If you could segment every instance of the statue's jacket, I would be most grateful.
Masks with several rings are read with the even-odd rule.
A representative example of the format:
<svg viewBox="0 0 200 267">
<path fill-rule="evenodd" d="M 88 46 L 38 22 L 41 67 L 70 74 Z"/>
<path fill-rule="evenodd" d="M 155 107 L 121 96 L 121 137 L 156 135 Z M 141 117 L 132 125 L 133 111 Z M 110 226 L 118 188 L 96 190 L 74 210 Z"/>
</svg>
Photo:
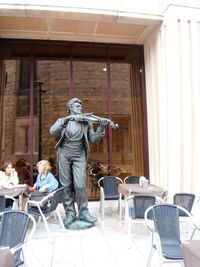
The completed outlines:
<svg viewBox="0 0 200 267">
<path fill-rule="evenodd" d="M 99 126 L 95 132 L 93 126 L 93 125 L 91 122 L 87 121 L 82 121 L 84 122 L 79 122 L 81 123 L 83 127 L 84 145 L 84 146 L 86 150 L 86 154 L 87 156 L 90 150 L 89 143 L 90 142 L 95 144 L 99 143 L 104 136 L 105 134 L 105 129 L 103 132 Z M 64 140 L 65 133 L 65 129 L 67 125 L 67 123 L 63 124 L 63 122 L 66 118 L 67 117 L 61 118 L 60 118 L 51 126 L 50 130 L 50 134 L 58 138 L 60 138 L 55 146 L 56 149 L 61 148 L 63 140 Z"/>
</svg>

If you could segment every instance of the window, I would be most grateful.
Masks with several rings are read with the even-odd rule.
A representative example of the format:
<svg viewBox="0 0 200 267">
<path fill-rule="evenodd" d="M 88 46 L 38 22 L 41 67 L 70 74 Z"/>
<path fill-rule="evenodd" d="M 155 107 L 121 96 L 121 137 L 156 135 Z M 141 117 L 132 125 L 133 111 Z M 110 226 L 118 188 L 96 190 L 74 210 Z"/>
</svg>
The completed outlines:
<svg viewBox="0 0 200 267">
<path fill-rule="evenodd" d="M 30 62 L 28 61 L 22 60 L 20 61 L 19 78 L 19 85 L 17 99 L 17 117 L 25 117 L 29 116 L 30 102 L 29 94 L 30 90 Z M 37 88 L 35 88 L 34 93 L 34 115 L 35 117 L 38 113 L 38 110 L 37 105 L 38 99 L 37 92 Z M 34 80 L 36 80 L 36 77 L 34 77 Z M 35 70 L 35 65 L 34 68 Z"/>
</svg>

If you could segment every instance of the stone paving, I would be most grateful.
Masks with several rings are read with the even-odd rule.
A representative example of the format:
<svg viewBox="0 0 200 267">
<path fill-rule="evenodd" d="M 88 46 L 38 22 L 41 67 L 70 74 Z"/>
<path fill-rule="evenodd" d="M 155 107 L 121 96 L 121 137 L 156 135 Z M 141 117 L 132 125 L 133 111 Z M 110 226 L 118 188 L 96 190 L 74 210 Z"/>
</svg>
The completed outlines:
<svg viewBox="0 0 200 267">
<path fill-rule="evenodd" d="M 49 219 L 50 236 L 47 235 L 42 221 L 38 226 L 32 240 L 28 244 L 25 251 L 26 263 L 27 267 L 103 267 L 117 267 L 126 266 L 145 267 L 147 263 L 147 259 L 150 251 L 151 241 L 151 236 L 148 230 L 144 224 L 133 223 L 131 239 L 128 238 L 123 219 L 119 221 L 119 216 L 117 208 L 117 202 L 113 201 L 106 202 L 105 216 L 103 221 L 99 213 L 99 201 L 95 202 L 89 202 L 89 207 L 91 215 L 95 216 L 99 219 L 94 227 L 86 230 L 63 230 L 55 221 L 53 217 Z M 158 267 L 158 256 L 155 252 L 153 260 L 152 267 Z M 171 263 L 167 266 L 176 267 L 183 267 L 184 263 Z M 65 218 L 63 206 L 60 204 L 59 208 L 63 219 Z"/>
</svg>

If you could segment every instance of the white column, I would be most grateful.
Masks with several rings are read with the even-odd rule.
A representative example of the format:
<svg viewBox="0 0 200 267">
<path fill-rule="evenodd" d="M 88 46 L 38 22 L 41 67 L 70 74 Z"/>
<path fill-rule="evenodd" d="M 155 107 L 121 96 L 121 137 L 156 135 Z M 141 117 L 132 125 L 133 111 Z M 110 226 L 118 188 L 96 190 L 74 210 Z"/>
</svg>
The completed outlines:
<svg viewBox="0 0 200 267">
<path fill-rule="evenodd" d="M 200 172 L 199 168 L 200 148 L 200 82 L 199 76 L 200 70 L 200 37 L 199 26 L 196 18 L 188 18 L 184 12 L 184 17 L 178 17 L 177 14 L 169 11 L 164 20 L 163 24 L 157 32 L 149 38 L 145 44 L 146 87 L 147 93 L 148 129 L 150 173 L 150 177 L 151 181 L 167 188 L 170 192 L 181 191 L 188 191 L 200 193 Z"/>
</svg>

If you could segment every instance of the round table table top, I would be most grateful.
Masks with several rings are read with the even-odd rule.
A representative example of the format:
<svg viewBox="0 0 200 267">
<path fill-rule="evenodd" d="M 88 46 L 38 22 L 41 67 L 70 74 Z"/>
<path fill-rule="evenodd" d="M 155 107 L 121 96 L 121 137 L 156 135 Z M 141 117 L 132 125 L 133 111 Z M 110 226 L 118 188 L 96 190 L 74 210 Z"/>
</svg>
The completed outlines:
<svg viewBox="0 0 200 267">
<path fill-rule="evenodd" d="M 14 267 L 13 257 L 9 248 L 10 247 L 6 247 L 0 246 L 0 267 Z"/>
<path fill-rule="evenodd" d="M 135 195 L 141 194 L 148 195 L 154 195 L 162 198 L 166 197 L 167 193 L 168 192 L 164 189 L 156 185 L 152 184 L 148 184 L 147 187 L 143 187 L 138 184 L 127 184 L 123 183 L 125 184 L 119 184 L 118 190 L 119 192 L 120 193 L 124 195 L 134 194 Z"/>
<path fill-rule="evenodd" d="M 199 267 L 200 265 L 200 240 L 190 240 L 182 243 L 182 249 L 183 259 L 185 266 L 186 267 Z"/>
<path fill-rule="evenodd" d="M 8 195 L 14 197 L 18 196 L 18 195 L 22 194 L 26 191 L 29 186 L 26 184 L 18 184 L 17 186 L 9 187 L 0 187 L 0 195 Z"/>
</svg>

